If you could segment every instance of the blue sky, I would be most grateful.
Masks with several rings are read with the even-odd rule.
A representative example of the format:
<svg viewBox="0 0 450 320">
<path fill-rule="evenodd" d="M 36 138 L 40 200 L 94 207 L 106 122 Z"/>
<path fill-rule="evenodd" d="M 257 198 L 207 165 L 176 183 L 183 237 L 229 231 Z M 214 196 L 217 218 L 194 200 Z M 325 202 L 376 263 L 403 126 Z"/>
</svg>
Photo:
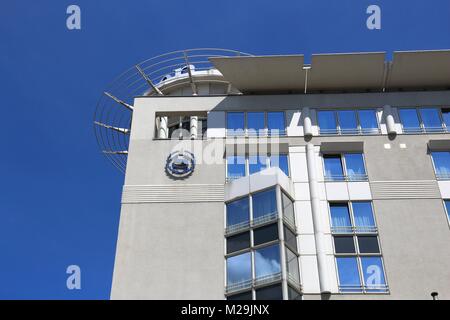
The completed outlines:
<svg viewBox="0 0 450 320">
<path fill-rule="evenodd" d="M 450 48 L 450 4 L 448 0 L 421 1 L 391 0 L 306 0 L 284 1 L 249 0 L 204 1 L 98 0 L 14 0 L 3 3 L 0 12 L 0 101 L 2 121 L 0 168 L 0 299 L 81 299 L 109 299 L 119 216 L 121 191 L 123 176 L 99 153 L 93 133 L 92 122 L 96 103 L 103 89 L 116 76 L 136 63 L 161 53 L 181 49 L 201 47 L 229 48 L 255 54 L 325 53 L 363 51 L 383 51 Z M 366 9 L 372 3 L 382 7 L 382 31 L 369 31 L 366 27 Z M 82 14 L 82 30 L 70 32 L 66 27 L 66 8 L 71 4 L 80 5 Z M 72 264 L 80 265 L 82 273 L 82 290 L 66 289 L 66 267 Z"/>
</svg>

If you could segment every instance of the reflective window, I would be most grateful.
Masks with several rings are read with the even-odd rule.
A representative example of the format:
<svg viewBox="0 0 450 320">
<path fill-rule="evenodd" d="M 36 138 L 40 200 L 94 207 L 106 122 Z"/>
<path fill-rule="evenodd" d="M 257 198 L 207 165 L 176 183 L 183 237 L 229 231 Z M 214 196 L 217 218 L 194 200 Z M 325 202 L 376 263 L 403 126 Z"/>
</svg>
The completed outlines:
<svg viewBox="0 0 450 320">
<path fill-rule="evenodd" d="M 366 232 L 364 231 L 372 231 L 376 230 L 375 225 L 372 208 L 371 202 L 353 202 L 352 205 L 354 220 L 355 226 L 358 231 Z"/>
<path fill-rule="evenodd" d="M 245 176 L 246 174 L 246 160 L 244 156 L 230 156 L 228 157 L 227 158 L 227 178 L 230 179 L 237 179 Z"/>
<path fill-rule="evenodd" d="M 271 155 L 270 159 L 270 163 L 271 167 L 277 167 L 281 169 L 286 175 L 287 176 L 289 176 L 289 172 L 288 155 L 284 154 L 280 154 L 278 155 Z"/>
<path fill-rule="evenodd" d="M 434 165 L 436 176 L 439 179 L 450 179 L 450 152 L 432 152 L 432 157 Z"/>
<path fill-rule="evenodd" d="M 361 257 L 362 272 L 365 286 L 366 286 L 366 291 L 371 292 L 382 292 L 386 291 L 386 283 L 383 264 L 381 257 Z"/>
<path fill-rule="evenodd" d="M 238 224 L 249 221 L 249 198 L 247 197 L 239 200 L 237 200 L 227 204 L 226 206 L 227 226 L 230 226 Z"/>
<path fill-rule="evenodd" d="M 378 131 L 378 123 L 375 110 L 358 110 L 358 115 L 361 129 L 363 133 L 377 133 Z"/>
<path fill-rule="evenodd" d="M 338 271 L 338 275 L 340 287 L 343 292 L 359 291 L 361 286 L 361 282 L 359 276 L 357 257 L 337 257 L 336 259 Z"/>
<path fill-rule="evenodd" d="M 334 232 L 351 232 L 352 228 L 348 206 L 347 204 L 339 203 L 330 203 L 331 224 Z"/>
<path fill-rule="evenodd" d="M 423 124 L 425 129 L 429 132 L 438 131 L 442 131 L 442 123 L 439 114 L 439 110 L 436 108 L 420 108 L 420 113 Z"/>
<path fill-rule="evenodd" d="M 230 301 L 237 300 L 252 300 L 252 292 L 250 291 L 246 291 L 248 292 L 244 292 L 232 295 L 227 296 L 227 300 L 232 300 Z"/>
<path fill-rule="evenodd" d="M 444 123 L 448 130 L 450 127 L 450 108 L 442 108 L 441 111 Z"/>
<path fill-rule="evenodd" d="M 238 133 L 243 134 L 245 125 L 244 122 L 244 112 L 228 112 L 227 115 L 227 129 L 233 131 L 238 131 L 235 133 Z"/>
<path fill-rule="evenodd" d="M 298 258 L 296 254 L 290 250 L 291 249 L 286 248 L 286 256 L 287 270 L 289 278 L 299 285 L 300 281 L 300 274 L 299 269 Z"/>
<path fill-rule="evenodd" d="M 336 123 L 335 112 L 333 111 L 318 111 L 317 114 L 318 122 L 320 129 L 320 133 L 323 134 L 333 134 L 337 133 L 337 127 Z"/>
<path fill-rule="evenodd" d="M 344 177 L 342 165 L 341 158 L 339 155 L 335 156 L 336 155 L 324 155 L 323 157 L 324 161 L 325 173 L 325 177 L 327 180 L 336 181 L 343 181 Z"/>
<path fill-rule="evenodd" d="M 267 215 L 276 214 L 277 210 L 276 199 L 276 192 L 274 188 L 273 188 L 266 191 L 255 193 L 252 198 L 253 212 L 253 220 L 260 218 Z"/>
<path fill-rule="evenodd" d="M 290 286 L 288 286 L 288 299 L 291 300 L 301 300 L 301 295 L 298 291 L 294 289 Z"/>
<path fill-rule="evenodd" d="M 256 250 L 255 251 L 255 272 L 256 278 L 259 278 L 277 274 L 281 271 L 280 262 L 280 254 L 279 245 L 278 244 Z"/>
<path fill-rule="evenodd" d="M 256 300 L 282 300 L 282 288 L 280 284 L 276 284 L 278 285 L 274 285 L 260 288 L 255 290 L 256 296 Z"/>
<path fill-rule="evenodd" d="M 265 124 L 265 116 L 264 112 L 248 112 L 247 115 L 247 130 L 249 135 L 253 136 L 260 135 L 264 134 Z"/>
<path fill-rule="evenodd" d="M 346 154 L 344 155 L 346 167 L 346 171 L 348 179 L 353 181 L 357 181 L 366 180 L 366 173 L 364 164 L 363 155 L 362 154 L 358 154 L 354 153 L 356 154 Z"/>
<path fill-rule="evenodd" d="M 250 174 L 253 174 L 261 171 L 267 168 L 267 157 L 262 155 L 253 155 L 248 157 L 249 163 L 249 170 Z"/>
<path fill-rule="evenodd" d="M 334 239 L 335 252 L 338 254 L 343 254 L 356 253 L 355 246 L 353 238 L 353 236 L 338 236 L 340 237 L 335 236 Z"/>
<path fill-rule="evenodd" d="M 444 202 L 447 214 L 449 219 L 450 219 L 450 200 L 445 200 Z"/>
<path fill-rule="evenodd" d="M 227 252 L 228 254 L 234 252 L 249 248 L 250 246 L 250 231 L 249 233 L 248 231 L 243 233 L 227 237 Z"/>
<path fill-rule="evenodd" d="M 251 280 L 251 256 L 250 252 L 227 258 L 227 285 L 231 285 Z"/>
<path fill-rule="evenodd" d="M 359 252 L 363 254 L 373 254 L 380 253 L 380 250 L 378 242 L 378 237 L 376 236 L 358 236 L 358 242 Z"/>
<path fill-rule="evenodd" d="M 415 132 L 420 131 L 420 124 L 416 109 L 410 109 L 400 108 L 399 111 L 400 116 L 404 131 L 407 132 Z"/>
<path fill-rule="evenodd" d="M 282 198 L 283 214 L 284 216 L 288 221 L 289 222 L 295 226 L 295 222 L 294 205 L 291 199 L 283 192 L 281 192 Z"/>
<path fill-rule="evenodd" d="M 254 229 L 254 234 L 253 232 L 254 240 L 254 244 L 255 246 L 259 245 L 279 239 L 278 238 L 278 225 L 277 223 L 265 226 Z"/>
<path fill-rule="evenodd" d="M 284 112 L 268 112 L 267 115 L 267 120 L 269 133 L 272 135 L 284 135 L 285 131 L 285 117 Z"/>
<path fill-rule="evenodd" d="M 339 123 L 341 131 L 343 134 L 348 133 L 356 133 L 357 131 L 357 123 L 355 111 L 351 110 L 341 110 L 343 111 L 338 111 L 338 115 Z"/>
<path fill-rule="evenodd" d="M 297 252 L 297 238 L 295 234 L 288 228 L 285 225 L 284 227 L 284 231 L 285 241 L 286 245 L 296 252 Z"/>
</svg>

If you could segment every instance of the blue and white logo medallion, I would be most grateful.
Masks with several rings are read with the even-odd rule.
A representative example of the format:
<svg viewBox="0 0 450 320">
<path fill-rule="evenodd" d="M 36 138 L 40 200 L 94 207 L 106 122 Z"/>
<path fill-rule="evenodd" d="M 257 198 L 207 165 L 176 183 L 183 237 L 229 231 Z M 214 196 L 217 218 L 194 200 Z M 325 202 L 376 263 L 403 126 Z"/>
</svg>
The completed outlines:
<svg viewBox="0 0 450 320">
<path fill-rule="evenodd" d="M 184 178 L 190 175 L 194 171 L 195 165 L 195 158 L 193 153 L 186 151 L 175 151 L 168 156 L 166 162 L 166 169 L 167 173 L 176 178 Z"/>
</svg>

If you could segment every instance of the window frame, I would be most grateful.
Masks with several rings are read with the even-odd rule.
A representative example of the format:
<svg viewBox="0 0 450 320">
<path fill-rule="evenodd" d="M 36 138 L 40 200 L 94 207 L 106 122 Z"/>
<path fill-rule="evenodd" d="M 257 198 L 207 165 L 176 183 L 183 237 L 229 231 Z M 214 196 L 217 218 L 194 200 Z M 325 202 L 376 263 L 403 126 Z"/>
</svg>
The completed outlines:
<svg viewBox="0 0 450 320">
<path fill-rule="evenodd" d="M 446 204 L 445 203 L 446 201 L 450 202 L 450 199 L 446 199 L 444 198 L 442 202 L 444 207 L 444 211 L 446 214 L 447 219 L 449 228 L 450 228 L 450 212 L 447 208 Z"/>
<path fill-rule="evenodd" d="M 358 108 L 354 109 L 345 108 L 341 109 L 316 109 L 316 116 L 319 135 L 325 136 L 332 135 L 330 136 L 341 135 L 347 136 L 356 135 L 373 135 L 380 134 L 381 132 L 380 124 L 380 120 L 378 116 L 378 112 L 377 108 Z M 355 116 L 356 124 L 356 128 L 352 133 L 351 131 L 347 133 L 343 132 L 341 127 L 339 113 L 341 111 L 353 111 Z M 335 132 L 330 131 L 333 129 L 326 129 L 326 133 L 322 133 L 323 129 L 322 131 L 320 128 L 318 113 L 322 111 L 330 111 L 334 113 L 335 123 L 336 125 Z M 366 111 L 364 110 L 370 111 L 374 111 L 375 119 L 377 124 L 377 128 L 367 129 L 363 129 L 361 125 L 360 114 L 359 116 L 359 111 Z"/>
<path fill-rule="evenodd" d="M 248 110 L 244 111 L 226 111 L 225 122 L 226 137 L 253 137 L 257 138 L 262 137 L 278 136 L 280 137 L 287 136 L 287 119 L 285 110 L 276 111 L 258 110 Z M 261 134 L 249 134 L 248 117 L 248 113 L 264 113 L 264 127 L 261 131 Z M 244 113 L 244 126 L 242 134 L 236 132 L 231 135 L 228 126 L 228 113 Z M 283 124 L 284 128 L 283 131 L 278 134 L 271 134 L 268 125 L 268 113 L 283 113 Z"/>
<path fill-rule="evenodd" d="M 430 153 L 431 160 L 434 172 L 435 178 L 438 181 L 446 181 L 450 180 L 450 174 L 447 176 L 442 175 L 438 174 L 437 169 L 435 164 L 435 160 L 433 156 L 433 153 L 438 153 L 436 152 L 443 153 L 448 153 L 450 156 L 450 151 L 434 151 L 432 150 L 428 153 Z M 450 163 L 449 166 L 450 168 Z"/>
<path fill-rule="evenodd" d="M 440 106 L 414 106 L 412 107 L 401 107 L 397 110 L 403 134 L 411 134 L 426 133 L 430 134 L 435 133 L 446 133 L 449 129 L 446 124 L 443 117 L 442 111 L 445 107 L 447 109 L 450 107 Z M 437 109 L 439 119 L 441 123 L 441 127 L 428 129 L 425 126 L 422 115 L 420 111 L 422 109 L 429 109 Z M 419 127 L 417 130 L 411 129 L 405 129 L 400 113 L 401 109 L 414 109 L 416 113 L 419 123 Z"/>
<path fill-rule="evenodd" d="M 367 168 L 365 156 L 363 152 L 345 152 L 341 153 L 321 153 L 323 171 L 324 181 L 327 182 L 364 182 L 369 181 Z M 363 167 L 364 165 L 365 176 L 360 179 L 351 179 L 347 171 L 347 166 L 345 156 L 350 154 L 360 154 L 362 157 Z M 334 180 L 330 178 L 327 178 L 326 171 L 325 163 L 325 159 L 327 156 L 332 157 L 332 156 L 340 158 L 343 175 L 342 179 Z"/>
<path fill-rule="evenodd" d="M 226 182 L 230 182 L 244 177 L 248 177 L 250 174 L 250 167 L 249 158 L 250 156 L 254 156 L 259 157 L 259 155 L 256 155 L 246 154 L 244 155 L 233 155 L 229 156 L 225 155 L 225 176 Z M 238 157 L 244 157 L 245 159 L 245 164 L 244 162 L 245 170 L 245 175 L 241 177 L 239 177 L 233 178 L 228 176 L 228 158 L 230 158 L 231 157 L 235 158 Z M 267 158 L 266 159 L 266 167 L 265 169 L 271 168 L 273 167 L 271 161 L 272 154 L 270 153 L 269 153 L 263 157 Z M 291 177 L 291 171 L 290 158 L 289 153 L 281 153 L 278 155 L 285 155 L 287 158 L 287 162 L 289 174 L 288 177 Z M 262 171 L 260 171 L 254 173 L 254 174 L 260 172 Z M 280 167 L 279 170 L 283 171 Z M 272 155 L 276 156 L 275 154 Z"/>
</svg>

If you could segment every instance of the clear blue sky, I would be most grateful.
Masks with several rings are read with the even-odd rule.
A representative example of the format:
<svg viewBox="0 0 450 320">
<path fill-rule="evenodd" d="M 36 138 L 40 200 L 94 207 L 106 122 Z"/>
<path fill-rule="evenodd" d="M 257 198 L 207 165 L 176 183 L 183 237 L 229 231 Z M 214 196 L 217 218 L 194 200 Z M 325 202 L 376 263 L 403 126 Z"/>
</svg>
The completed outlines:
<svg viewBox="0 0 450 320">
<path fill-rule="evenodd" d="M 92 128 L 93 112 L 102 90 L 115 76 L 136 63 L 158 54 L 180 49 L 200 47 L 229 48 L 255 54 L 322 53 L 364 51 L 383 51 L 450 48 L 450 2 L 446 0 L 421 1 L 417 0 L 295 0 L 290 1 L 242 0 L 203 1 L 97 0 L 16 0 L 2 2 L 0 13 L 0 81 L 1 131 L 0 140 L 0 298 L 109 299 L 118 225 L 123 176 L 98 151 Z M 376 3 L 382 7 L 382 31 L 369 31 L 366 27 L 366 7 Z M 71 4 L 80 5 L 82 12 L 82 31 L 69 31 L 66 27 L 66 7 Z M 80 265 L 82 272 L 82 289 L 69 291 L 66 287 L 66 267 L 71 264 Z"/>
</svg>

